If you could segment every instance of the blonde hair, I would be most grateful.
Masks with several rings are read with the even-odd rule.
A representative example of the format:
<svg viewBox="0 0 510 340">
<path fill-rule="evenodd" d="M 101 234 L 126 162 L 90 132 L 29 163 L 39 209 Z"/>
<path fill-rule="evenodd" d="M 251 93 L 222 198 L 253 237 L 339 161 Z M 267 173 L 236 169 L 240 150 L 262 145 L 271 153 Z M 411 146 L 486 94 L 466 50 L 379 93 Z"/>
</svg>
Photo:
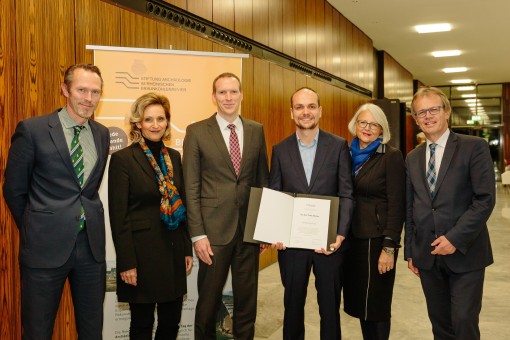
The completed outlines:
<svg viewBox="0 0 510 340">
<path fill-rule="evenodd" d="M 352 135 L 356 136 L 356 123 L 360 114 L 365 111 L 369 111 L 373 116 L 378 124 L 382 127 L 381 135 L 382 139 L 382 144 L 385 144 L 389 142 L 391 138 L 391 134 L 389 129 L 389 125 L 385 114 L 382 109 L 378 106 L 372 103 L 368 103 L 360 106 L 352 118 L 348 125 L 348 130 Z"/>
<path fill-rule="evenodd" d="M 451 108 L 450 103 L 446 95 L 439 89 L 435 87 L 426 86 L 424 87 L 420 87 L 414 95 L 411 103 L 411 107 L 413 115 L 416 114 L 415 108 L 414 107 L 415 101 L 419 98 L 421 98 L 427 96 L 435 95 L 439 97 L 440 97 L 445 112 L 451 112 Z"/>
<path fill-rule="evenodd" d="M 133 143 L 137 143 L 142 139 L 142 135 L 140 130 L 136 124 L 142 121 L 145 111 L 149 106 L 154 105 L 160 105 L 163 107 L 168 124 L 165 132 L 162 139 L 169 139 L 171 130 L 170 121 L 171 114 L 170 113 L 170 103 L 167 97 L 163 95 L 157 94 L 153 92 L 149 92 L 139 97 L 133 104 L 131 108 L 131 113 L 129 119 L 130 123 L 130 127 L 129 138 Z"/>
</svg>

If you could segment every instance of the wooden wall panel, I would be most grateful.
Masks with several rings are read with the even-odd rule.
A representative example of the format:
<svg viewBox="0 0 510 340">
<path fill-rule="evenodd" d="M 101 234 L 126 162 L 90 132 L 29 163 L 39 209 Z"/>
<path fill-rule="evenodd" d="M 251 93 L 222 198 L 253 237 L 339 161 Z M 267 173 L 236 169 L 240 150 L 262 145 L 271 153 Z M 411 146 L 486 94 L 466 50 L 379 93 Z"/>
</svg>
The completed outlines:
<svg viewBox="0 0 510 340">
<path fill-rule="evenodd" d="M 384 88 L 383 97 L 390 99 L 398 99 L 402 102 L 410 104 L 413 94 L 413 75 L 400 65 L 392 56 L 385 52 L 383 53 L 384 73 Z"/>
<path fill-rule="evenodd" d="M 152 48 L 169 48 L 185 50 L 236 52 L 230 48 L 125 10 L 100 0 L 0 0 L 0 120 L 0 184 L 3 180 L 7 150 L 16 124 L 22 119 L 50 112 L 65 102 L 59 91 L 64 69 L 76 62 L 93 62 L 93 53 L 84 49 L 86 44 Z M 324 0 L 164 0 L 170 3 L 285 53 L 363 87 L 374 90 L 375 72 L 372 41 Z M 260 59 L 251 57 L 243 61 L 243 115 L 265 124 L 269 155 L 273 145 L 295 131 L 295 126 L 290 117 L 290 95 L 301 86 L 312 87 L 320 93 L 324 114 L 320 127 L 352 140 L 347 131 L 347 123 L 358 106 L 370 99 L 340 89 Z M 0 193 L 0 267 L 2 275 L 0 279 L 0 339 L 19 339 L 21 332 L 19 317 L 19 273 L 17 262 L 18 233 Z M 70 294 L 67 285 L 55 327 L 55 339 L 71 339 L 76 337 Z M 407 84 L 410 75 L 390 62 L 389 81 L 398 84 Z M 400 96 L 407 96 L 407 85 L 397 85 L 392 91 Z M 277 252 L 270 252 L 273 262 Z"/>
<path fill-rule="evenodd" d="M 200 1 L 189 1 L 187 8 L 187 10 L 205 19 L 212 21 L 213 19 L 213 0 L 204 0 Z M 199 36 L 188 34 L 186 34 L 188 41 L 188 45 L 187 50 L 194 51 L 205 51 L 209 52 L 213 50 L 213 43 L 210 41 Z"/>
<path fill-rule="evenodd" d="M 282 0 L 271 0 L 268 4 L 268 33 L 269 31 L 268 40 L 268 46 L 279 51 L 283 51 L 283 9 Z"/>
<path fill-rule="evenodd" d="M 321 69 L 327 70 L 326 65 L 326 60 L 332 56 L 327 55 L 326 48 L 327 41 L 325 35 L 325 2 L 321 0 L 315 0 L 315 22 L 316 30 L 315 28 L 316 35 L 315 39 L 316 41 L 315 45 L 316 49 L 315 56 L 316 54 L 316 61 L 313 65 Z"/>
<path fill-rule="evenodd" d="M 253 12 L 252 5 L 252 0 L 246 0 L 244 1 L 239 1 L 235 3 L 235 31 L 240 34 L 248 38 L 253 39 L 253 18 L 252 14 Z"/>
<path fill-rule="evenodd" d="M 121 16 L 120 35 L 120 46 L 127 47 L 156 48 L 158 47 L 157 34 L 157 21 L 151 19 L 144 16 L 138 15 L 129 11 L 121 9 L 120 16 Z M 143 27 L 143 29 L 139 28 Z"/>
<path fill-rule="evenodd" d="M 306 62 L 307 58 L 307 16 L 310 14 L 302 10 L 305 8 L 307 1 L 305 0 L 294 0 L 295 30 L 296 39 L 295 44 L 295 58 Z M 291 3 L 291 7 L 293 2 L 287 1 L 285 3 Z"/>
<path fill-rule="evenodd" d="M 324 41 L 323 45 L 320 49 L 318 55 L 324 55 L 324 58 L 318 59 L 318 67 L 327 71 L 333 75 L 335 71 L 333 66 L 333 62 L 335 58 L 334 52 L 333 29 L 333 7 L 328 3 L 326 3 L 324 9 Z"/>
<path fill-rule="evenodd" d="M 317 9 L 316 2 L 322 0 L 306 0 L 305 23 L 306 21 L 306 58 L 304 61 L 313 66 L 317 66 L 317 30 L 316 13 Z"/>
<path fill-rule="evenodd" d="M 235 27 L 235 21 L 234 0 L 214 0 L 213 3 L 213 22 L 226 28 L 230 30 L 234 31 Z"/>
<path fill-rule="evenodd" d="M 16 26 L 15 8 L 16 0 L 1 0 L 0 5 L 0 125 L 0 185 L 3 185 L 8 151 L 11 136 L 17 123 L 24 116 L 16 107 L 15 91 L 17 87 L 16 68 L 16 43 L 15 36 Z M 0 308 L 0 339 L 19 339 L 21 335 L 20 308 L 20 282 L 18 266 L 18 233 L 11 215 L 4 201 L 2 190 L 0 190 Z"/>
<path fill-rule="evenodd" d="M 295 9 L 293 4 L 287 1 L 284 1 L 282 7 L 283 14 L 282 21 L 282 52 L 292 57 L 296 57 L 296 41 L 297 37 L 296 33 L 295 14 Z"/>
<path fill-rule="evenodd" d="M 75 0 L 75 10 L 77 14 L 85 14 L 83 15 L 76 15 L 75 26 L 74 24 L 76 46 L 75 53 L 77 62 L 94 63 L 93 51 L 84 49 L 86 45 L 113 46 L 120 46 L 120 15 L 121 11 L 119 8 L 108 3 L 95 0 Z"/>
<path fill-rule="evenodd" d="M 257 18 L 253 22 L 253 39 L 265 45 L 269 45 L 269 0 L 257 0 L 253 2 L 253 18 Z"/>
</svg>

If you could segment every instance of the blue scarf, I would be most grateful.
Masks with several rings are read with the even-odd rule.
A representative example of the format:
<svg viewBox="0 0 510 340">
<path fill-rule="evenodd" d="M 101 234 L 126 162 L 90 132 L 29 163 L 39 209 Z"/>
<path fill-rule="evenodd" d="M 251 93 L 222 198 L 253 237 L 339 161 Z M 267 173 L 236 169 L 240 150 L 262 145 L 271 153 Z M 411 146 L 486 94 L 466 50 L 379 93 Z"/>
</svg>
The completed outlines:
<svg viewBox="0 0 510 340">
<path fill-rule="evenodd" d="M 353 167 L 352 172 L 353 176 L 356 176 L 358 172 L 361 167 L 376 151 L 382 142 L 382 138 L 377 139 L 371 143 L 365 148 L 361 149 L 359 144 L 359 140 L 356 136 L 352 141 L 350 146 L 350 150 L 353 162 Z"/>
</svg>

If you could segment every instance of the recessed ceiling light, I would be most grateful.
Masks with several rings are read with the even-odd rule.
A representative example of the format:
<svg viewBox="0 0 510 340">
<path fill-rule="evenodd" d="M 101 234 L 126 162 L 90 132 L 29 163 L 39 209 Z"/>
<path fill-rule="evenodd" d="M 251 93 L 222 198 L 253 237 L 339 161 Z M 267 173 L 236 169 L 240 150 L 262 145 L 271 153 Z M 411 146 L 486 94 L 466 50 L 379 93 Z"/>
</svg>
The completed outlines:
<svg viewBox="0 0 510 340">
<path fill-rule="evenodd" d="M 466 72 L 467 70 L 467 68 L 465 67 L 455 67 L 451 68 L 445 68 L 441 70 L 445 73 L 451 73 Z"/>
<path fill-rule="evenodd" d="M 475 86 L 460 86 L 456 88 L 458 91 L 470 91 L 475 90 Z"/>
<path fill-rule="evenodd" d="M 440 32 L 451 31 L 451 24 L 445 23 L 440 23 L 440 24 L 420 25 L 415 26 L 416 31 L 419 33 L 431 33 Z"/>
<path fill-rule="evenodd" d="M 432 54 L 435 57 L 443 57 L 458 56 L 462 53 L 461 52 L 460 50 L 446 50 L 444 51 L 433 51 Z"/>
<path fill-rule="evenodd" d="M 465 84 L 474 82 L 470 79 L 454 79 L 456 80 L 451 80 L 451 83 L 456 84 Z"/>
<path fill-rule="evenodd" d="M 476 98 L 476 94 L 462 94 L 461 97 L 464 98 Z"/>
</svg>

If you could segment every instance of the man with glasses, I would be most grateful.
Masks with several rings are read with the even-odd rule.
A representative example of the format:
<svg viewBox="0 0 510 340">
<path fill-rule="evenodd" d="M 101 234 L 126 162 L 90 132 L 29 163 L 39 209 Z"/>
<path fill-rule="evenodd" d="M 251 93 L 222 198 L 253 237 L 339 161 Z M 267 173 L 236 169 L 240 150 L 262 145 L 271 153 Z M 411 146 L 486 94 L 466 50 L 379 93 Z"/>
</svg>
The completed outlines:
<svg viewBox="0 0 510 340">
<path fill-rule="evenodd" d="M 100 71 L 96 66 L 88 64 L 78 64 L 69 67 L 65 73 L 61 90 L 66 100 L 66 105 L 50 114 L 28 119 L 19 123 L 12 138 L 5 174 L 3 194 L 20 233 L 19 257 L 21 282 L 21 301 L 22 339 L 50 340 L 65 281 L 69 279 L 75 314 L 77 331 L 80 339 L 102 339 L 103 303 L 105 292 L 105 234 L 104 211 L 98 192 L 109 152 L 109 134 L 106 127 L 89 119 L 99 103 L 103 82 Z"/>
<path fill-rule="evenodd" d="M 451 112 L 450 103 L 442 91 L 433 87 L 422 87 L 414 95 L 411 106 L 417 124 L 425 134 L 427 141 L 409 153 L 406 160 L 407 170 L 407 211 L 405 231 L 405 258 L 408 262 L 408 268 L 420 278 L 425 297 L 435 339 L 481 339 L 478 323 L 481 309 L 485 267 L 493 263 L 493 258 L 487 226 L 487 222 L 495 203 L 495 177 L 488 143 L 481 138 L 457 134 L 449 130 L 448 123 Z"/>
<path fill-rule="evenodd" d="M 269 184 L 270 189 L 288 192 L 340 197 L 340 206 L 336 242 L 329 245 L 329 249 L 307 250 L 287 247 L 280 242 L 271 245 L 278 250 L 278 258 L 282 283 L 285 288 L 284 297 L 283 339 L 304 339 L 305 334 L 304 323 L 304 309 L 310 272 L 313 266 L 320 315 L 321 319 L 320 328 L 321 339 L 341 339 L 339 308 L 342 284 L 342 269 L 344 254 L 343 242 L 349 231 L 353 208 L 353 187 L 351 175 L 351 160 L 346 140 L 319 129 L 319 123 L 322 113 L 319 96 L 314 90 L 305 87 L 298 90 L 292 95 L 290 112 L 296 126 L 296 132 L 273 147 Z"/>
</svg>

